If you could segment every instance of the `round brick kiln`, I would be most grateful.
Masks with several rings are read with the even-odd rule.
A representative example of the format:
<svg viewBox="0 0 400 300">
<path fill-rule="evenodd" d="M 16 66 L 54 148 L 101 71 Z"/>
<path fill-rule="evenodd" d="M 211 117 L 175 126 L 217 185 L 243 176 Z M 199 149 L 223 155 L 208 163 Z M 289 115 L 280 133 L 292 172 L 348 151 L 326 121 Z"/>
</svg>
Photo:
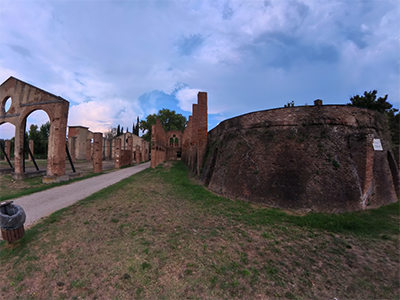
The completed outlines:
<svg viewBox="0 0 400 300">
<path fill-rule="evenodd" d="M 202 171 L 201 178 L 210 190 L 222 195 L 268 206 L 295 210 L 333 213 L 374 208 L 397 201 L 398 193 L 398 172 L 389 143 L 390 138 L 384 115 L 375 111 L 342 105 L 322 105 L 317 101 L 315 106 L 282 108 L 251 113 L 226 120 L 208 133 L 208 148 Z M 382 150 L 373 149 L 373 140 L 382 144 Z"/>
</svg>

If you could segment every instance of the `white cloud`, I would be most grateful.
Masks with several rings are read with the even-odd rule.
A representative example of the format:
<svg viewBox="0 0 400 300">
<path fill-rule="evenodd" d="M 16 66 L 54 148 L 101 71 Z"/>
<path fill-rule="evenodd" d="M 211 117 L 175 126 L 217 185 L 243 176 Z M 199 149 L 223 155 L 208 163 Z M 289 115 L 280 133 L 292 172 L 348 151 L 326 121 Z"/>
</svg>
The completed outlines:
<svg viewBox="0 0 400 300">
<path fill-rule="evenodd" d="M 179 102 L 179 106 L 182 110 L 192 112 L 192 104 L 198 103 L 197 102 L 197 95 L 200 90 L 198 89 L 189 88 L 185 88 L 180 90 L 176 93 L 176 98 L 177 98 Z"/>
<path fill-rule="evenodd" d="M 314 98 L 330 99 L 336 103 L 346 103 L 349 95 L 373 89 L 389 96 L 393 103 L 400 102 L 399 83 L 400 44 L 398 34 L 400 5 L 398 1 L 357 1 L 306 0 L 280 1 L 276 0 L 200 1 L 175 1 L 3 1 L 0 10 L 0 80 L 5 80 L 12 75 L 71 101 L 70 119 L 77 125 L 89 124 L 97 128 L 103 128 L 108 124 L 115 126 L 123 121 L 111 116 L 119 111 L 116 107 L 123 107 L 130 118 L 145 117 L 144 113 L 155 113 L 164 106 L 150 97 L 140 97 L 158 90 L 172 96 L 178 82 L 189 86 L 176 93 L 177 107 L 190 113 L 198 91 L 192 87 L 201 87 L 209 94 L 209 113 L 233 116 L 250 111 L 282 106 L 292 100 L 311 103 Z"/>
</svg>

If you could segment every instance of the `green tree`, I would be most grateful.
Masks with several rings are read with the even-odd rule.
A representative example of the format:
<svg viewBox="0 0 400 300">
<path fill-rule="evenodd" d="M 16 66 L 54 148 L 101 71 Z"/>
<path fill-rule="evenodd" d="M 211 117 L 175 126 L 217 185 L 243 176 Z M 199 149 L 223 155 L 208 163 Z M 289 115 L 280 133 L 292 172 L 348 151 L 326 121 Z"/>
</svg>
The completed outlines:
<svg viewBox="0 0 400 300">
<path fill-rule="evenodd" d="M 365 91 L 363 96 L 357 95 L 354 96 L 350 98 L 351 103 L 347 105 L 353 106 L 375 110 L 384 113 L 384 112 L 388 113 L 392 106 L 393 105 L 388 102 L 387 101 L 388 95 L 385 95 L 382 99 L 382 97 L 377 98 L 377 90 L 374 90 L 369 92 Z"/>
<path fill-rule="evenodd" d="M 388 95 L 381 97 L 377 98 L 377 89 L 369 92 L 365 91 L 363 96 L 357 95 L 350 98 L 351 103 L 347 105 L 353 106 L 375 110 L 380 112 L 386 114 L 387 118 L 388 125 L 393 143 L 397 145 L 399 144 L 399 125 L 400 127 L 398 109 L 394 108 L 392 104 L 387 101 Z"/>
<path fill-rule="evenodd" d="M 139 136 L 139 128 L 140 124 L 139 117 L 137 117 L 137 120 L 135 129 L 134 133 L 138 136 Z"/>
<path fill-rule="evenodd" d="M 159 119 L 163 127 L 166 132 L 171 131 L 178 130 L 183 132 L 185 128 L 187 120 L 182 114 L 178 114 L 174 111 L 169 110 L 164 108 L 160 110 L 157 114 L 151 114 L 147 116 L 145 120 L 140 121 L 140 125 L 139 127 L 143 132 L 142 138 L 149 142 L 151 141 L 151 131 L 152 125 L 156 125 L 156 120 Z"/>
</svg>

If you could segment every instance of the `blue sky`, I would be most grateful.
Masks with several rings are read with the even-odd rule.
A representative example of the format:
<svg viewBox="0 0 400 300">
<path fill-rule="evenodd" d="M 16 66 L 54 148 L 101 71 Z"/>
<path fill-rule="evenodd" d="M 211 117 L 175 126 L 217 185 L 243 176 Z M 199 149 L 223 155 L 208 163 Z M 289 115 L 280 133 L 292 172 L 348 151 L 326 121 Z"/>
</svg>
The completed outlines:
<svg viewBox="0 0 400 300">
<path fill-rule="evenodd" d="M 358 1 L 311 0 L 177 1 L 125 1 L 81 0 L 68 1 L 0 0 L 0 83 L 13 76 L 64 98 L 70 102 L 69 125 L 89 126 L 90 130 L 103 132 L 118 125 L 131 128 L 138 115 L 141 119 L 165 107 L 189 117 L 198 91 L 207 91 L 209 103 L 209 131 L 223 120 L 249 112 L 280 107 L 291 101 L 298 105 L 312 104 L 317 97 L 327 104 L 346 104 L 351 96 L 377 89 L 379 97 L 389 93 L 388 100 L 398 108 L 400 100 L 400 33 L 400 2 L 396 0 Z M 28 122 L 40 124 L 48 120 L 46 113 L 34 113 Z M 6 124 L 0 127 L 1 138 L 9 138 L 13 133 Z"/>
</svg>

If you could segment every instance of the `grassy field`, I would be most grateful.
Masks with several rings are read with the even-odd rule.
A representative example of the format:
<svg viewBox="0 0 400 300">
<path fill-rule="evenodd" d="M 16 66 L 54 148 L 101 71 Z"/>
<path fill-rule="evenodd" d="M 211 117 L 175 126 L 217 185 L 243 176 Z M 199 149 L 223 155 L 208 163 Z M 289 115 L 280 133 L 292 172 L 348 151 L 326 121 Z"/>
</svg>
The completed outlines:
<svg viewBox="0 0 400 300">
<path fill-rule="evenodd" d="M 24 238 L 13 244 L 0 243 L 0 294 L 2 299 L 276 299 L 400 299 L 399 275 L 399 203 L 369 211 L 339 215 L 311 214 L 300 216 L 275 209 L 266 209 L 216 196 L 188 178 L 186 168 L 181 162 L 143 171 L 52 215 L 27 231 Z"/>
</svg>

